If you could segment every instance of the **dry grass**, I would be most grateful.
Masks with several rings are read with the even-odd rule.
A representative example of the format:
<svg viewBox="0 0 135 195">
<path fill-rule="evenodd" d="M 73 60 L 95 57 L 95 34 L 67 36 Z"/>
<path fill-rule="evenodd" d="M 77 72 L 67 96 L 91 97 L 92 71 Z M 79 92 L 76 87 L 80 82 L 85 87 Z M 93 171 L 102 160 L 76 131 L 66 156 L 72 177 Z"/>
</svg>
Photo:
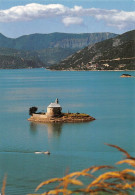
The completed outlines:
<svg viewBox="0 0 135 195">
<path fill-rule="evenodd" d="M 89 117 L 89 115 L 88 114 L 80 113 L 64 113 L 64 116 L 71 117 Z"/>
<path fill-rule="evenodd" d="M 7 178 L 7 176 L 6 174 L 3 180 L 3 183 L 1 191 L 1 195 L 5 195 L 5 191 Z"/>
<path fill-rule="evenodd" d="M 97 166 L 93 166 L 88 168 L 81 171 L 75 172 L 68 174 L 61 178 L 53 178 L 43 182 L 39 184 L 35 190 L 35 192 L 36 192 L 43 187 L 50 184 L 54 184 L 57 186 L 56 187 L 48 191 L 44 191 L 43 193 L 29 194 L 30 195 L 57 195 L 64 194 L 62 195 L 79 194 L 83 195 L 85 194 L 96 195 L 103 194 L 101 195 L 109 194 L 122 195 L 135 194 L 135 169 L 134 171 L 135 163 L 135 158 L 133 157 L 123 149 L 115 145 L 107 144 L 105 145 L 107 145 L 115 148 L 121 152 L 126 156 L 126 159 L 120 161 L 116 163 L 117 165 L 126 164 L 131 167 L 129 168 L 123 169 L 120 171 L 116 171 L 118 170 L 114 167 L 105 165 Z M 1 195 L 5 195 L 5 193 L 6 183 L 7 177 L 6 174 L 3 180 L 3 185 L 1 191 Z M 104 170 L 104 171 L 104 173 L 97 176 L 94 175 L 96 171 L 98 173 L 99 170 Z M 86 178 L 88 182 L 87 181 L 87 185 L 82 182 L 82 178 Z M 71 188 L 71 185 L 75 186 L 73 187 L 75 188 Z M 107 169 L 109 171 L 105 171 Z"/>
<path fill-rule="evenodd" d="M 106 145 L 116 148 L 126 156 L 126 159 L 120 161 L 115 164 L 120 165 L 126 163 L 131 168 L 127 168 L 120 171 L 115 171 L 117 170 L 116 168 L 113 172 L 114 167 L 110 166 L 103 165 L 101 166 L 93 166 L 88 168 L 81 171 L 71 173 L 61 178 L 56 178 L 45 181 L 38 185 L 35 191 L 36 192 L 43 187 L 51 183 L 57 184 L 55 185 L 57 186 L 53 189 L 42 193 L 39 195 L 57 195 L 61 194 L 65 195 L 76 194 L 88 194 L 92 195 L 105 194 L 111 194 L 122 195 L 131 194 L 131 192 L 135 192 L 135 169 L 134 171 L 135 163 L 135 158 L 133 157 L 123 149 L 115 145 L 107 144 Z M 98 176 L 95 176 L 94 173 L 102 169 L 108 169 L 108 171 L 104 171 L 104 173 Z M 86 185 L 81 181 L 82 177 L 85 177 L 90 183 Z M 75 186 L 74 190 L 72 190 L 71 185 Z M 30 194 L 33 195 L 38 195 L 36 194 Z M 91 179 L 93 181 L 90 181 L 90 177 Z"/>
</svg>

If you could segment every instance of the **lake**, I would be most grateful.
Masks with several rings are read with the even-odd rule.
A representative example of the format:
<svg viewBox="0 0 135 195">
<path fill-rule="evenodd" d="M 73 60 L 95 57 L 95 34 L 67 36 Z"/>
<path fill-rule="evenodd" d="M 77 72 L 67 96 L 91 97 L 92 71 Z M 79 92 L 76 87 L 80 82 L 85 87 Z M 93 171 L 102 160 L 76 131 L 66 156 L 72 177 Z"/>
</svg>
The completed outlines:
<svg viewBox="0 0 135 195">
<path fill-rule="evenodd" d="M 0 189 L 4 175 L 7 174 L 6 194 L 13 195 L 21 195 L 33 193 L 38 184 L 43 181 L 50 178 L 64 176 L 67 168 L 69 172 L 78 171 L 93 165 L 100 165 L 107 164 L 111 165 L 123 158 L 123 155 L 114 148 L 108 147 L 104 143 L 116 144 L 128 151 L 131 155 L 135 155 L 135 93 L 135 78 L 120 78 L 120 75 L 126 72 L 116 72 L 110 71 L 106 72 L 94 71 L 90 72 L 80 71 L 51 71 L 43 69 L 28 69 L 24 70 L 0 70 L 0 132 Z M 94 122 L 80 123 L 52 124 L 38 124 L 27 121 L 29 108 L 33 106 L 37 106 L 39 111 L 46 111 L 47 106 L 57 98 L 59 98 L 59 102 L 63 109 L 63 112 L 75 112 L 86 113 L 96 118 Z M 36 151 L 48 151 L 52 152 L 50 156 L 42 154 L 35 154 Z M 135 76 L 135 72 L 127 72 Z"/>
</svg>

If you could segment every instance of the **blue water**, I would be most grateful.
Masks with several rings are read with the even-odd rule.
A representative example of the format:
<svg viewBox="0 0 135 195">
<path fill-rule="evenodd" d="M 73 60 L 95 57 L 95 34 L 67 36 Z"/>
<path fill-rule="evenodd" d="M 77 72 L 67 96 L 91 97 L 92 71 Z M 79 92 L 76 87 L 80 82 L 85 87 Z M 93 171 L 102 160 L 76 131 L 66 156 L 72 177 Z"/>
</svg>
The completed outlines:
<svg viewBox="0 0 135 195">
<path fill-rule="evenodd" d="M 128 151 L 131 155 L 135 155 L 135 144 L 134 146 L 135 135 L 135 78 L 119 78 L 125 72 L 76 72 L 78 71 L 70 72 L 50 71 L 43 69 L 33 69 L 29 70 L 0 70 L 0 146 L 0 189 L 4 175 L 7 173 L 7 178 L 6 193 L 9 195 L 22 195 L 34 192 L 35 188 L 40 182 L 53 177 L 62 177 L 68 167 L 70 172 L 84 169 L 93 165 L 110 164 L 114 164 L 124 156 L 115 149 L 104 145 L 104 143 L 109 143 L 118 145 Z M 95 121 L 86 123 L 56 124 L 38 124 L 27 121 L 28 116 L 28 111 L 31 106 L 37 106 L 40 111 L 46 111 L 47 106 L 57 98 L 59 98 L 60 104 L 63 108 L 63 112 L 78 112 L 87 113 L 96 118 Z M 35 154 L 34 151 L 45 151 L 50 150 L 51 155 Z M 135 76 L 135 72 L 126 72 L 129 73 Z"/>
</svg>

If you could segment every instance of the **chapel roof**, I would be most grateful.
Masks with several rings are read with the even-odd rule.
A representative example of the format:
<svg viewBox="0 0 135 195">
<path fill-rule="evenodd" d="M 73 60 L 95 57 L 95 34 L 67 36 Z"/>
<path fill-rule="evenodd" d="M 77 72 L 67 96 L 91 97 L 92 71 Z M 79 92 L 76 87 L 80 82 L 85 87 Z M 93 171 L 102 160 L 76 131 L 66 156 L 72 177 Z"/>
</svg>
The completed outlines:
<svg viewBox="0 0 135 195">
<path fill-rule="evenodd" d="M 56 103 L 52 103 L 48 106 L 49 108 L 54 107 L 62 107 L 58 104 Z"/>
<path fill-rule="evenodd" d="M 60 104 L 59 103 L 58 99 L 56 99 L 54 103 L 52 103 L 47 107 L 50 108 L 61 108 Z"/>
</svg>

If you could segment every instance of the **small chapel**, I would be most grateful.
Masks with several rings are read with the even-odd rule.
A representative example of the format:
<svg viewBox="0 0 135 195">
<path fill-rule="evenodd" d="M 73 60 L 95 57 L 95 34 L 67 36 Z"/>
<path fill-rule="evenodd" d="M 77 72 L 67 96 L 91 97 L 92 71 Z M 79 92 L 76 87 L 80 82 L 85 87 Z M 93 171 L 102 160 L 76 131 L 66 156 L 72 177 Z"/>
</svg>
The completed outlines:
<svg viewBox="0 0 135 195">
<path fill-rule="evenodd" d="M 72 123 L 70 122 L 86 122 L 90 121 L 95 120 L 95 118 L 90 116 L 90 115 L 82 113 L 62 113 L 62 107 L 60 106 L 58 98 L 56 98 L 55 102 L 49 104 L 47 108 L 47 112 L 46 113 L 42 112 L 36 113 L 37 112 L 33 113 L 32 113 L 31 117 L 28 119 L 29 121 L 38 122 L 48 123 L 48 122 L 52 123 L 52 122 L 56 123 L 54 122 L 64 122 L 64 123 L 68 122 Z"/>
<path fill-rule="evenodd" d="M 62 107 L 60 106 L 58 98 L 56 98 L 55 102 L 54 102 L 50 104 L 49 105 L 47 108 L 46 116 L 49 117 L 56 117 L 61 115 Z"/>
</svg>

